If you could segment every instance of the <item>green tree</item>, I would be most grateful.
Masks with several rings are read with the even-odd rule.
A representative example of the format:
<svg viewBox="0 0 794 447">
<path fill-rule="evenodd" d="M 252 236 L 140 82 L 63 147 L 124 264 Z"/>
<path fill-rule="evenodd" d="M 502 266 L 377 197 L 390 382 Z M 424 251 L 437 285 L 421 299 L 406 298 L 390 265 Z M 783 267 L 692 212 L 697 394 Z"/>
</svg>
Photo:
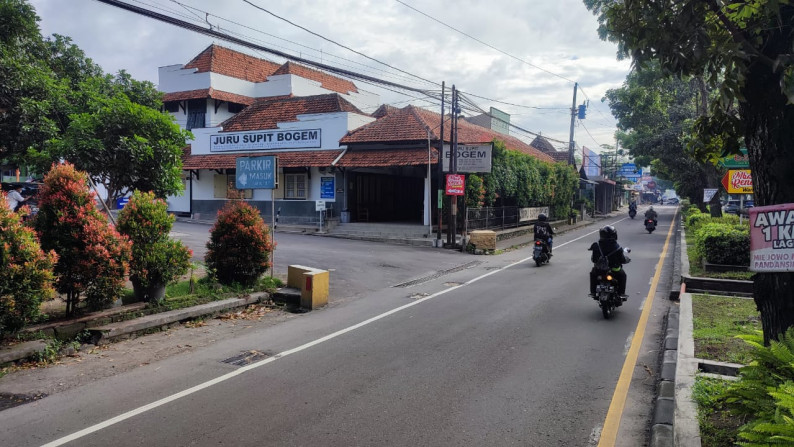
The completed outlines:
<svg viewBox="0 0 794 447">
<path fill-rule="evenodd" d="M 620 56 L 631 56 L 636 66 L 654 60 L 665 70 L 680 76 L 704 76 L 704 84 L 717 92 L 717 100 L 711 103 L 709 113 L 698 118 L 694 126 L 697 137 L 690 142 L 697 155 L 713 159 L 726 152 L 737 152 L 743 138 L 748 151 L 753 178 L 756 205 L 769 205 L 794 202 L 794 98 L 794 4 L 789 0 L 662 0 L 651 2 L 640 0 L 583 0 L 599 19 L 601 36 L 618 42 Z M 794 324 L 794 273 L 760 273 L 755 276 L 754 298 L 762 316 L 765 343 L 777 338 Z"/>
<path fill-rule="evenodd" d="M 181 170 L 182 149 L 190 133 L 179 128 L 169 114 L 133 102 L 123 93 L 118 93 L 111 98 L 98 101 L 96 112 L 73 114 L 68 128 L 60 141 L 56 153 L 72 163 L 79 169 L 87 172 L 106 187 L 108 192 L 107 201 L 109 207 L 118 198 L 137 190 L 154 192 L 156 196 L 162 198 L 182 191 Z"/>
<path fill-rule="evenodd" d="M 627 149 L 641 166 L 651 165 L 655 176 L 672 181 L 678 194 L 688 198 L 691 203 L 702 203 L 703 188 L 719 186 L 721 172 L 713 163 L 697 160 L 687 148 L 687 136 L 691 134 L 693 123 L 701 113 L 698 82 L 695 78 L 684 79 L 663 74 L 657 62 L 649 62 L 628 75 L 624 85 L 620 88 L 608 90 L 605 96 L 618 123 L 618 139 L 623 147 Z M 716 215 L 722 214 L 719 205 L 711 208 Z"/>
</svg>

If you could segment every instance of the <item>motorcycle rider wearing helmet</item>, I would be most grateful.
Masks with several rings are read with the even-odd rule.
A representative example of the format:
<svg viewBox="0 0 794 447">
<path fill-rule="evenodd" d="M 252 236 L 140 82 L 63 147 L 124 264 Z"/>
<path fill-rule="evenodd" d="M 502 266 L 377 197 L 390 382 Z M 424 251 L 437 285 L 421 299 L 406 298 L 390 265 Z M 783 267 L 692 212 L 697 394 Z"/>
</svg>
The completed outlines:
<svg viewBox="0 0 794 447">
<path fill-rule="evenodd" d="M 610 272 L 618 281 L 618 293 L 624 301 L 628 298 L 625 292 L 627 279 L 627 275 L 621 266 L 629 262 L 626 258 L 623 249 L 617 241 L 617 232 L 614 226 L 608 225 L 603 227 L 599 231 L 599 241 L 592 244 L 588 250 L 592 251 L 591 260 L 594 264 L 594 266 L 590 273 L 590 296 L 595 298 L 596 288 L 599 274 L 604 273 L 597 270 L 595 265 L 602 253 L 607 257 L 609 262 Z"/>
<path fill-rule="evenodd" d="M 645 219 L 652 219 L 654 223 L 654 227 L 655 226 L 657 225 L 657 221 L 658 215 L 657 213 L 653 208 L 651 205 L 645 213 Z"/>
<path fill-rule="evenodd" d="M 538 219 L 534 227 L 534 239 L 543 241 L 546 245 L 548 249 L 549 255 L 551 255 L 554 231 L 548 222 L 548 219 L 545 213 L 541 213 L 538 215 Z"/>
</svg>

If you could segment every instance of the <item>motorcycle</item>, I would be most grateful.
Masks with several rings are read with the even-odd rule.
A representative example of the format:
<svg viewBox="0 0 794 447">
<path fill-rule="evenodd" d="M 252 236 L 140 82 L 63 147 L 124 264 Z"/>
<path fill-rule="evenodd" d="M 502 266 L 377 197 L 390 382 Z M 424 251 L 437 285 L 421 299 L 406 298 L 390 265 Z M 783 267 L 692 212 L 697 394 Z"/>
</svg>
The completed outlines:
<svg viewBox="0 0 794 447">
<path fill-rule="evenodd" d="M 624 300 L 618 292 L 619 283 L 616 277 L 609 271 L 606 271 L 598 274 L 597 279 L 595 298 L 598 302 L 605 319 L 609 319 L 613 315 L 616 308 L 622 306 Z M 631 262 L 627 254 L 632 250 L 624 247 L 624 256 L 627 262 Z"/>
<path fill-rule="evenodd" d="M 548 248 L 548 243 L 540 239 L 536 239 L 534 244 L 533 255 L 533 259 L 538 267 L 545 263 L 549 263 L 551 255 Z"/>
<path fill-rule="evenodd" d="M 631 208 L 628 213 L 631 219 L 634 219 L 637 213 L 635 209 Z"/>
<path fill-rule="evenodd" d="M 653 232 L 656 228 L 656 224 L 653 219 L 645 219 L 645 228 L 648 232 L 649 234 Z"/>
</svg>

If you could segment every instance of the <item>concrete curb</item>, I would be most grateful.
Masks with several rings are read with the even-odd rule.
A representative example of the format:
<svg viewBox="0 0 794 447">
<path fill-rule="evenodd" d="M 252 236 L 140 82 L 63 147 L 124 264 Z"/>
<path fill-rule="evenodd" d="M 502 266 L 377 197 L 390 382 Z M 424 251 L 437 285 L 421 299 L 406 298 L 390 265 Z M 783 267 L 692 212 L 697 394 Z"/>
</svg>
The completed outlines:
<svg viewBox="0 0 794 447">
<path fill-rule="evenodd" d="M 671 447 L 676 445 L 674 439 L 677 421 L 675 416 L 677 405 L 676 387 L 678 378 L 679 351 L 682 340 L 681 329 L 683 323 L 681 319 L 681 307 L 673 305 L 668 311 L 666 318 L 666 325 L 665 336 L 661 353 L 660 381 L 658 387 L 651 424 L 650 447 Z M 681 251 L 685 243 L 679 219 L 674 222 L 675 228 L 675 236 L 673 240 L 673 269 L 669 297 L 674 301 L 680 298 L 682 289 L 681 282 L 682 267 L 688 268 L 688 265 L 682 266 L 682 259 L 684 256 Z"/>
<path fill-rule="evenodd" d="M 232 298 L 177 310 L 154 314 L 135 319 L 87 329 L 91 335 L 93 344 L 101 344 L 117 338 L 126 337 L 142 331 L 158 328 L 182 321 L 215 313 L 249 305 L 258 302 L 263 297 L 269 296 L 266 292 L 259 292 L 244 298 Z"/>
<path fill-rule="evenodd" d="M 7 347 L 0 348 L 0 365 L 7 363 L 14 362 L 31 356 L 46 349 L 48 345 L 47 343 L 41 340 L 36 340 L 34 341 L 30 341 Z"/>
</svg>

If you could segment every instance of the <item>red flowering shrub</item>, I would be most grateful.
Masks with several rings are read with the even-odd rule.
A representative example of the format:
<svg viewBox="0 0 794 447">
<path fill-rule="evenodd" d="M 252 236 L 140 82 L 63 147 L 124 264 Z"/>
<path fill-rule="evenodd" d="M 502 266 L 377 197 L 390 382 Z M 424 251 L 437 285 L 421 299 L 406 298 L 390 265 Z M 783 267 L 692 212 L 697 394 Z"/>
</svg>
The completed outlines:
<svg viewBox="0 0 794 447">
<path fill-rule="evenodd" d="M 52 285 L 54 280 L 53 267 L 57 258 L 54 252 L 43 253 L 33 231 L 21 223 L 19 214 L 10 210 L 4 195 L 0 192 L 0 339 L 9 334 L 16 332 L 38 315 L 40 303 L 53 297 L 54 291 Z"/>
<path fill-rule="evenodd" d="M 128 237 L 132 242 L 132 260 L 130 266 L 130 278 L 134 286 L 145 291 L 154 286 L 163 286 L 188 271 L 192 252 L 179 241 L 171 240 L 168 236 L 175 218 L 167 213 L 167 204 L 164 200 L 155 198 L 154 193 L 135 191 L 130 200 L 120 213 L 117 226 L 120 232 Z M 141 297 L 147 300 L 151 299 L 150 295 Z"/>
<path fill-rule="evenodd" d="M 270 229 L 264 222 L 257 209 L 242 201 L 231 201 L 219 212 L 217 220 L 211 231 L 210 240 L 207 244 L 208 250 L 205 257 L 208 274 L 222 284 L 239 283 L 245 285 L 252 285 L 270 266 L 270 254 L 274 248 L 270 235 Z"/>
<path fill-rule="evenodd" d="M 74 313 L 82 294 L 89 308 L 96 309 L 101 308 L 115 301 L 122 293 L 131 255 L 131 245 L 128 239 L 117 232 L 96 208 L 95 195 L 88 190 L 86 174 L 76 170 L 68 163 L 54 166 L 45 177 L 39 196 L 39 211 L 35 220 L 35 228 L 39 235 L 42 247 L 46 250 L 54 250 L 59 258 L 54 271 L 57 275 L 56 288 L 58 292 L 67 295 L 67 314 Z"/>
</svg>

